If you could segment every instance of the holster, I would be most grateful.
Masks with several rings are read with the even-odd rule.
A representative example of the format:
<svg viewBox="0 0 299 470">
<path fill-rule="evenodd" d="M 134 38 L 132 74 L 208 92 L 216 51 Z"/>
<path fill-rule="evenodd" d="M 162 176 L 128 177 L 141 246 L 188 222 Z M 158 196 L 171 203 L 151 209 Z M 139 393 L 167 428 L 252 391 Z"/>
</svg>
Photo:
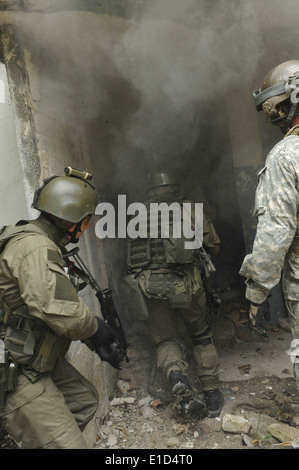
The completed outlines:
<svg viewBox="0 0 299 470">
<path fill-rule="evenodd" d="M 10 357 L 8 351 L 5 354 L 5 362 L 0 364 L 0 408 L 4 408 L 6 403 L 6 399 L 7 393 L 15 390 L 17 382 L 17 378 L 19 370 L 18 366 Z"/>
<path fill-rule="evenodd" d="M 141 290 L 139 286 L 138 276 L 134 273 L 125 276 L 121 278 L 120 283 L 121 293 L 129 310 L 129 314 L 137 319 L 142 320 L 146 320 L 148 317 L 148 312 L 144 298 Z"/>
<path fill-rule="evenodd" d="M 173 270 L 162 269 L 158 270 L 144 270 L 139 277 L 139 285 L 145 297 L 167 300 L 169 301 L 170 308 L 176 309 L 185 308 L 190 308 L 192 297 L 192 278 L 186 271 L 182 272 L 174 272 Z"/>
</svg>

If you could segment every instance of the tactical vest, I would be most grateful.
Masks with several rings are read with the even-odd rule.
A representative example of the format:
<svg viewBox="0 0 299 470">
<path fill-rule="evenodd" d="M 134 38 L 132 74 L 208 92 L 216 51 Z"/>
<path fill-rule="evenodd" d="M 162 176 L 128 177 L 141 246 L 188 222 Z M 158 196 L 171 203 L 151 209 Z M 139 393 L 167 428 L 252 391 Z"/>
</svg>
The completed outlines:
<svg viewBox="0 0 299 470">
<path fill-rule="evenodd" d="M 0 339 L 4 341 L 7 359 L 8 362 L 18 366 L 32 381 L 39 377 L 40 373 L 47 372 L 52 370 L 60 357 L 65 355 L 70 345 L 70 340 L 62 336 L 59 336 L 41 320 L 35 318 L 29 315 L 27 306 L 23 303 L 13 310 L 0 299 Z M 21 233 L 25 233 L 32 234 L 32 232 L 45 234 L 39 227 L 32 224 L 28 224 L 20 227 L 14 227 L 9 234 L 5 236 L 0 234 L 0 254 L 4 251 L 5 246 L 8 241 L 15 236 Z"/>
<path fill-rule="evenodd" d="M 130 239 L 127 245 L 127 265 L 130 270 L 155 269 L 171 267 L 192 263 L 194 256 L 194 250 L 184 248 L 185 241 L 191 241 L 184 237 L 183 230 L 183 211 L 182 211 L 184 196 L 178 198 L 171 194 L 164 193 L 164 194 L 153 196 L 144 203 L 147 210 L 146 215 L 141 214 L 139 218 L 139 232 L 147 234 L 147 238 L 142 238 Z M 174 212 L 169 209 L 169 220 L 167 216 L 169 232 L 169 238 L 162 237 L 163 231 L 162 217 L 159 210 L 157 223 L 154 227 L 152 223 L 156 221 L 151 216 L 150 203 L 167 203 L 168 207 L 174 203 L 178 203 L 180 208 L 179 221 L 174 216 Z M 175 229 L 180 225 L 180 237 L 175 236 L 176 234 Z M 156 230 L 157 236 L 152 237 L 149 229 Z"/>
<path fill-rule="evenodd" d="M 171 193 L 163 193 L 150 198 L 144 203 L 148 213 L 139 219 L 139 231 L 147 234 L 147 238 L 130 239 L 127 245 L 127 266 L 129 270 L 139 273 L 138 278 L 139 287 L 146 298 L 154 298 L 168 301 L 171 308 L 178 309 L 191 308 L 192 295 L 202 287 L 202 279 L 200 270 L 194 262 L 194 249 L 185 249 L 185 242 L 191 240 L 185 238 L 183 231 L 183 201 L 187 199 L 182 196 L 178 197 Z M 167 226 L 170 235 L 162 238 L 163 230 L 162 214 L 158 212 L 159 216 L 154 227 L 151 215 L 151 203 L 164 204 L 167 211 Z M 151 236 L 150 229 L 155 229 L 157 234 L 156 238 Z M 170 208 L 173 203 L 177 203 L 175 208 L 180 210 L 173 212 Z M 180 233 L 174 230 L 180 228 Z"/>
</svg>

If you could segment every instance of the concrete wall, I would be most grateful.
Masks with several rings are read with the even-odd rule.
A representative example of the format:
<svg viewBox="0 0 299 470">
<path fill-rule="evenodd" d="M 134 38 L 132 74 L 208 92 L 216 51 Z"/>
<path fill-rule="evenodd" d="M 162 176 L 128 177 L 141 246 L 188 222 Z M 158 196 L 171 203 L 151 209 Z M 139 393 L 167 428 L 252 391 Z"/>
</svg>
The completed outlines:
<svg viewBox="0 0 299 470">
<path fill-rule="evenodd" d="M 1 86 L 0 99 L 0 165 L 2 178 L 1 179 L 1 192 L 2 196 L 0 199 L 0 226 L 15 223 L 21 218 L 28 217 L 22 168 L 19 160 L 16 133 L 15 121 L 14 121 L 12 105 L 7 79 L 6 69 L 4 64 L 0 63 L 0 88 Z"/>
<path fill-rule="evenodd" d="M 18 189 L 25 192 L 28 211 L 33 190 L 48 175 L 60 173 L 69 164 L 92 172 L 102 200 L 117 205 L 117 195 L 126 194 L 128 203 L 143 200 L 149 172 L 162 165 L 177 171 L 181 177 L 182 191 L 203 205 L 211 217 L 222 240 L 222 252 L 216 261 L 220 282 L 235 288 L 236 295 L 243 299 L 244 284 L 237 272 L 246 252 L 251 249 L 256 224 L 252 216 L 257 171 L 262 165 L 267 152 L 281 136 L 277 130 L 268 126 L 254 108 L 251 91 L 259 87 L 270 68 L 283 61 L 295 58 L 296 0 L 290 0 L 216 0 L 58 0 L 26 0 L 19 2 L 0 1 L 0 25 L 2 29 L 3 61 L 6 65 L 16 128 L 17 155 L 16 174 L 22 169 L 24 178 Z M 119 278 L 125 271 L 125 239 L 97 240 L 93 231 L 84 239 L 82 250 L 89 260 L 95 275 L 102 283 L 112 286 L 122 313 L 126 309 L 118 295 Z M 275 315 L 284 314 L 279 291 L 273 307 Z M 80 366 L 85 371 L 85 362 L 90 364 L 90 377 L 99 366 L 88 356 Z M 2 192 L 10 213 L 14 200 Z M 106 391 L 100 371 L 97 381 L 104 396 Z M 127 311 L 125 318 L 128 332 L 134 329 Z M 86 299 L 96 309 L 91 296 L 87 292 Z M 73 361 L 79 357 L 75 346 Z"/>
<path fill-rule="evenodd" d="M 65 166 L 69 165 L 91 171 L 88 148 L 84 143 L 84 123 L 76 121 L 76 114 L 72 115 L 72 106 L 67 106 L 69 115 L 65 133 L 63 133 L 65 115 L 60 122 L 55 113 L 55 106 L 50 107 L 53 100 L 58 102 L 59 98 L 50 94 L 42 97 L 38 94 L 40 90 L 40 82 L 43 78 L 39 68 L 30 62 L 28 51 L 18 39 L 16 32 L 9 23 L 3 25 L 1 33 L 2 48 L 1 79 L 4 86 L 5 102 L 0 104 L 1 129 L 2 199 L 1 224 L 14 223 L 21 218 L 35 218 L 39 214 L 31 206 L 34 191 L 41 183 L 44 178 L 53 174 L 62 174 Z M 98 420 L 104 417 L 109 405 L 109 400 L 117 373 L 109 366 L 101 362 L 97 355 L 92 352 L 79 341 L 72 343 L 68 356 L 73 365 L 86 377 L 96 385 L 100 396 L 100 404 L 95 418 L 84 431 L 85 438 L 91 447 L 95 441 Z M 103 287 L 107 286 L 106 270 L 104 266 L 104 259 L 99 257 L 101 247 L 97 248 L 98 241 L 94 234 L 94 230 L 89 230 L 80 242 L 80 253 L 93 274 Z M 100 308 L 92 290 L 87 287 L 80 294 L 93 313 L 100 313 Z"/>
</svg>

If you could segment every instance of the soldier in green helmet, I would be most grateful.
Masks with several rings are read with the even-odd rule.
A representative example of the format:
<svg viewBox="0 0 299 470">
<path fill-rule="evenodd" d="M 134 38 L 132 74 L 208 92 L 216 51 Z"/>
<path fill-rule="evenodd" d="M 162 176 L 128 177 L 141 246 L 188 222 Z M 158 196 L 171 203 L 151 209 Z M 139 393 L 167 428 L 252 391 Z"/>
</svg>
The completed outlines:
<svg viewBox="0 0 299 470">
<path fill-rule="evenodd" d="M 100 318 L 93 315 L 78 295 L 75 285 L 68 273 L 67 258 L 63 257 L 68 243 L 77 243 L 85 230 L 89 228 L 90 217 L 94 214 L 98 201 L 96 190 L 89 181 L 91 174 L 68 168 L 65 175 L 48 178 L 35 194 L 33 207 L 40 211 L 38 219 L 27 221 L 21 220 L 14 226 L 3 227 L 0 238 L 0 342 L 4 348 L 4 357 L 0 364 L 0 422 L 20 448 L 29 449 L 43 448 L 54 449 L 88 449 L 82 432 L 95 413 L 98 406 L 98 393 L 94 386 L 66 360 L 65 355 L 72 341 L 80 340 L 97 353 L 101 359 L 119 369 L 120 354 L 110 348 L 112 342 L 118 339 L 115 331 Z"/>
<path fill-rule="evenodd" d="M 127 271 L 131 273 L 127 277 L 134 275 L 144 299 L 148 316 L 148 331 L 156 352 L 156 364 L 170 384 L 176 405 L 180 412 L 193 418 L 201 418 L 205 416 L 215 417 L 219 415 L 223 404 L 223 397 L 218 387 L 219 381 L 218 373 L 219 365 L 218 355 L 213 341 L 212 320 L 211 312 L 207 305 L 207 299 L 204 283 L 204 268 L 195 250 L 185 248 L 181 238 L 162 238 L 160 226 L 159 236 L 155 237 L 129 239 L 127 246 Z M 193 225 L 195 216 L 194 203 L 179 194 L 179 186 L 171 172 L 158 171 L 151 174 L 145 205 L 149 209 L 151 203 L 179 204 L 182 212 L 184 203 L 190 203 Z M 195 394 L 188 379 L 188 364 L 181 347 L 180 320 L 184 323 L 192 344 L 193 357 L 197 366 L 197 371 L 203 393 L 204 399 Z M 219 252 L 220 240 L 209 218 L 203 214 L 203 245 L 212 257 Z"/>
</svg>

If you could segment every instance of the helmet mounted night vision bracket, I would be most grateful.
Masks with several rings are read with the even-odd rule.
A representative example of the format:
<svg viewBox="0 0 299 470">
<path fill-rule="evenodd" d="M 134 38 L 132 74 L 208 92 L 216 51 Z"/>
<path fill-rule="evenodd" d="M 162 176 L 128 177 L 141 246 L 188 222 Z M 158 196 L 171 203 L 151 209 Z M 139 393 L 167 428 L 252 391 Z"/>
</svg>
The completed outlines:
<svg viewBox="0 0 299 470">
<path fill-rule="evenodd" d="M 79 178 L 85 180 L 83 181 L 88 181 L 92 179 L 92 174 L 88 173 L 88 172 L 76 169 L 69 166 L 65 168 L 64 171 L 67 176 L 71 176 Z"/>
<path fill-rule="evenodd" d="M 288 116 L 286 120 L 290 123 L 291 123 L 295 115 L 295 112 L 299 103 L 299 72 L 298 72 L 293 75 L 289 77 L 285 85 L 285 89 L 286 93 L 290 96 L 291 107 Z"/>
</svg>

